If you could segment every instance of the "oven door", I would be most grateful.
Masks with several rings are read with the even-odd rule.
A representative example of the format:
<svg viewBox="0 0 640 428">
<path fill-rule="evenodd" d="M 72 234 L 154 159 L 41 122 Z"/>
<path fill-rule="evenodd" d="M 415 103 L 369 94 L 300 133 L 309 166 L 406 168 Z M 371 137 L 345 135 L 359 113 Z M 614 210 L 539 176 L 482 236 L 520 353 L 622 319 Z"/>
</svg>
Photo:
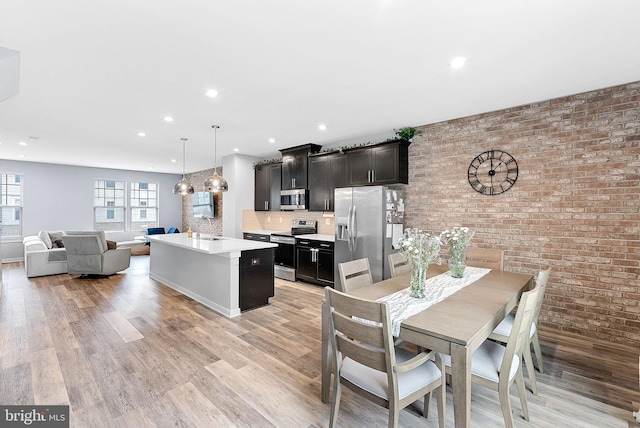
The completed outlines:
<svg viewBox="0 0 640 428">
<path fill-rule="evenodd" d="M 284 237 L 272 235 L 271 240 L 272 243 L 277 243 L 278 245 L 274 253 L 274 275 L 275 277 L 291 281 L 295 281 L 295 238 L 289 237 Z"/>
</svg>

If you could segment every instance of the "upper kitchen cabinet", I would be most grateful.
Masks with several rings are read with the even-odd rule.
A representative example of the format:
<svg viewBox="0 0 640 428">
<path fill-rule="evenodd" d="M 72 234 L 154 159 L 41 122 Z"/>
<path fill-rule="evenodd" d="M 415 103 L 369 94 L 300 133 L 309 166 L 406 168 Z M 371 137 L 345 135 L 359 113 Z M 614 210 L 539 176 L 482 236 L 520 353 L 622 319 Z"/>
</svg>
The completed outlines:
<svg viewBox="0 0 640 428">
<path fill-rule="evenodd" d="M 314 144 L 307 144 L 286 149 L 279 150 L 282 154 L 282 190 L 303 189 L 308 189 L 308 169 L 307 158 L 309 153 L 316 153 L 320 150 L 321 146 Z"/>
<path fill-rule="evenodd" d="M 257 165 L 255 168 L 255 194 L 254 205 L 255 211 L 280 211 L 280 205 L 281 177 L 282 164 L 278 163 L 273 164 Z"/>
<path fill-rule="evenodd" d="M 408 147 L 411 143 L 404 140 L 395 140 L 376 145 L 350 150 L 346 152 L 347 160 L 347 181 L 350 186 L 396 184 L 400 183 L 408 184 Z"/>
<path fill-rule="evenodd" d="M 332 154 L 309 157 L 308 161 L 309 189 L 310 198 L 309 207 L 309 211 L 334 211 L 334 188 L 347 186 L 347 155 L 339 153 L 332 153 Z"/>
</svg>

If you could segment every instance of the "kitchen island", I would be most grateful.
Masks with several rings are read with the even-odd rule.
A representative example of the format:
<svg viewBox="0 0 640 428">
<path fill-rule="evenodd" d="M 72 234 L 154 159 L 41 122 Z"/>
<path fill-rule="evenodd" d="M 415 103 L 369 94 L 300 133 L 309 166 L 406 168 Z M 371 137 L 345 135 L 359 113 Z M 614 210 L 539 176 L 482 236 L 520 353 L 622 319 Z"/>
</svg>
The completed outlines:
<svg viewBox="0 0 640 428">
<path fill-rule="evenodd" d="M 213 310 L 228 317 L 240 316 L 241 311 L 268 304 L 268 299 L 274 295 L 273 256 L 276 244 L 207 235 L 189 237 L 185 232 L 176 234 L 156 235 L 148 236 L 151 248 L 150 255 L 150 277 L 190 297 Z"/>
</svg>

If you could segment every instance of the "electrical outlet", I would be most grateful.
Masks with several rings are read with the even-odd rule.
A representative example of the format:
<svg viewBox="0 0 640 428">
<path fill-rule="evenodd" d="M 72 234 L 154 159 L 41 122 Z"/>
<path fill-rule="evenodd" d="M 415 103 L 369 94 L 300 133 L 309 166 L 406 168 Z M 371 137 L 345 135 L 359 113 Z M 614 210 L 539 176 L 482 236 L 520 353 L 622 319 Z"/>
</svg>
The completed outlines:
<svg viewBox="0 0 640 428">
<path fill-rule="evenodd" d="M 283 219 L 282 217 L 279 217 L 279 222 L 282 223 Z"/>
<path fill-rule="evenodd" d="M 330 218 L 326 218 L 325 220 L 325 224 L 328 225 L 332 224 L 331 223 Z"/>
<path fill-rule="evenodd" d="M 270 223 L 271 222 L 271 218 L 269 215 L 267 218 L 267 222 Z"/>
</svg>

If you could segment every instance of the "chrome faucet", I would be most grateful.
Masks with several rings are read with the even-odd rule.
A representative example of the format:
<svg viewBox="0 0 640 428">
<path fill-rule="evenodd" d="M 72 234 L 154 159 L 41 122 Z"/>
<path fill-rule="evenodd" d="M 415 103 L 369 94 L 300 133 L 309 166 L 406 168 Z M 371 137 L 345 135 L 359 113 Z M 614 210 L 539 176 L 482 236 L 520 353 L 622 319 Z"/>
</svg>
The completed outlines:
<svg viewBox="0 0 640 428">
<path fill-rule="evenodd" d="M 199 222 L 196 222 L 196 239 L 200 239 Z"/>
</svg>

